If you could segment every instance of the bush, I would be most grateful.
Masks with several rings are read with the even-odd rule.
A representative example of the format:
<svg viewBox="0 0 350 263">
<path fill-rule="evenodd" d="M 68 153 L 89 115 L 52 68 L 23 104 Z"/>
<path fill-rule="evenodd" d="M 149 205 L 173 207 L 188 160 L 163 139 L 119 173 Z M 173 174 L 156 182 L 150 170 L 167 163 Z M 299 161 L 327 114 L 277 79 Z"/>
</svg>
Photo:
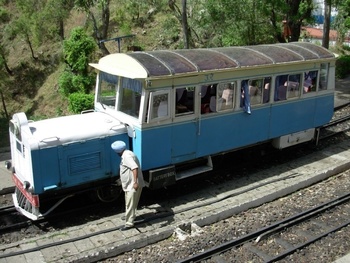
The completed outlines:
<svg viewBox="0 0 350 263">
<path fill-rule="evenodd" d="M 343 50 L 348 51 L 350 51 L 350 46 L 346 45 L 342 45 Z"/>
<path fill-rule="evenodd" d="M 64 41 L 64 57 L 65 61 L 68 66 L 59 78 L 58 82 L 60 91 L 64 96 L 69 98 L 70 108 L 74 112 L 80 112 L 82 108 L 90 107 L 94 104 L 88 99 L 89 95 L 85 98 L 82 94 L 70 97 L 71 94 L 76 93 L 84 93 L 88 94 L 94 85 L 95 75 L 94 73 L 89 73 L 88 62 L 96 47 L 93 39 L 86 34 L 83 28 L 79 27 L 72 30 L 70 38 Z"/>
<path fill-rule="evenodd" d="M 69 104 L 69 110 L 74 113 L 81 113 L 82 111 L 89 110 L 94 108 L 94 96 L 93 94 L 75 93 L 71 93 L 68 98 Z"/>
<path fill-rule="evenodd" d="M 70 94 L 75 93 L 88 93 L 94 85 L 95 78 L 96 78 L 94 74 L 86 75 L 76 75 L 71 72 L 65 71 L 67 72 L 62 73 L 58 80 L 60 91 L 64 96 L 68 97 Z"/>
<path fill-rule="evenodd" d="M 75 90 L 81 93 L 89 93 L 89 92 L 94 85 L 95 77 L 96 76 L 90 75 L 74 75 L 72 79 L 72 83 L 75 88 Z M 71 93 L 73 93 L 72 91 Z"/>
<path fill-rule="evenodd" d="M 0 7 L 0 21 L 1 23 L 5 23 L 9 21 L 10 21 L 10 16 L 7 10 L 2 7 Z"/>
<path fill-rule="evenodd" d="M 65 60 L 74 72 L 84 75 L 86 74 L 88 67 L 89 58 L 94 51 L 96 47 L 94 39 L 87 35 L 82 27 L 77 27 L 72 30 L 70 38 L 64 41 L 63 45 L 64 47 L 64 56 Z"/>
<path fill-rule="evenodd" d="M 348 75 L 350 74 L 350 56 L 346 55 L 343 55 L 338 58 L 336 62 L 336 77 L 340 78 L 344 78 Z"/>
<path fill-rule="evenodd" d="M 73 84 L 72 80 L 74 75 L 70 72 L 68 72 L 66 71 L 61 74 L 58 80 L 59 87 L 59 91 L 65 96 L 67 97 L 72 93 L 77 92 L 76 88 L 73 85 Z"/>
</svg>

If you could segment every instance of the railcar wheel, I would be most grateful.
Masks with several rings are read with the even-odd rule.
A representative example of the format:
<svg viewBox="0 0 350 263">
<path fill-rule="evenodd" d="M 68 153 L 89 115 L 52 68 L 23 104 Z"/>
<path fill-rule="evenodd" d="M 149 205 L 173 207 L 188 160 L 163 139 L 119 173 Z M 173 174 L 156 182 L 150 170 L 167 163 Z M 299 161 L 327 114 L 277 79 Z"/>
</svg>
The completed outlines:
<svg viewBox="0 0 350 263">
<path fill-rule="evenodd" d="M 96 191 L 96 195 L 99 200 L 103 202 L 112 202 L 118 199 L 122 192 L 122 190 L 121 186 L 117 185 L 109 185 L 107 186 L 103 186 L 99 187 Z"/>
</svg>

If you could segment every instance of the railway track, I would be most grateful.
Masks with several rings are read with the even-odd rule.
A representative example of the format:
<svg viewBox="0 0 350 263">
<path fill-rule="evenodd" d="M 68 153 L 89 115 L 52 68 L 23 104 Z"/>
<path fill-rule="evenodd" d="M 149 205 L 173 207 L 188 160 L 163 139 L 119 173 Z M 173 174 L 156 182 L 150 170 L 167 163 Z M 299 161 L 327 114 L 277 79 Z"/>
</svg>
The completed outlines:
<svg viewBox="0 0 350 263">
<path fill-rule="evenodd" d="M 22 216 L 16 211 L 15 207 L 11 205 L 12 206 L 5 206 L 0 208 L 0 235 L 2 235 L 5 233 L 12 231 L 16 231 L 22 228 L 28 227 L 28 226 L 32 224 L 33 223 Z"/>
<path fill-rule="evenodd" d="M 200 262 L 206 260 L 210 260 L 222 262 L 230 262 L 238 253 L 243 254 L 254 254 L 256 258 L 256 262 L 274 262 L 285 258 L 289 255 L 314 243 L 330 234 L 340 230 L 350 224 L 349 216 L 350 214 L 350 193 L 325 203 L 308 210 L 292 216 L 269 226 L 260 229 L 254 232 L 233 240 L 212 248 L 206 251 L 179 261 L 178 263 Z M 338 218 L 331 223 L 324 223 L 325 218 Z M 339 218 L 339 210 L 342 211 L 343 216 Z"/>
<path fill-rule="evenodd" d="M 350 104 L 346 104 L 334 109 L 334 116 L 330 122 L 320 127 L 318 136 L 317 141 L 322 140 L 342 134 L 348 132 L 350 129 L 350 117 L 349 108 L 348 110 Z"/>
<path fill-rule="evenodd" d="M 18 212 L 13 205 L 8 206 L 0 207 L 0 236 L 7 233 L 21 232 L 25 232 L 30 227 L 34 226 L 39 229 L 37 234 L 45 234 L 45 230 L 48 226 L 56 224 L 62 220 L 62 218 L 70 218 L 71 220 L 79 218 L 84 221 L 89 220 L 94 217 L 91 211 L 99 212 L 104 209 L 111 209 L 111 205 L 106 203 L 102 203 L 94 202 L 95 203 L 83 204 L 82 202 L 80 206 L 71 205 L 69 204 L 65 205 L 63 209 L 58 209 L 58 211 L 54 213 L 48 215 L 35 221 L 29 220 Z M 65 228 L 71 225 L 67 219 Z M 76 204 L 77 200 L 73 203 Z M 78 201 L 82 199 L 78 199 Z"/>
</svg>

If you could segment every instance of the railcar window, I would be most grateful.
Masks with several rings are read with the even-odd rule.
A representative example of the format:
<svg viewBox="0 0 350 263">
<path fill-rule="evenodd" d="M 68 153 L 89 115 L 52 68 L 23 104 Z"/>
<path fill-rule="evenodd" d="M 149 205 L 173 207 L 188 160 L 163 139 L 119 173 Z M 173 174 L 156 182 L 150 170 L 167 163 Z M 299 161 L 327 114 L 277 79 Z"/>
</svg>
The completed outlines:
<svg viewBox="0 0 350 263">
<path fill-rule="evenodd" d="M 293 98 L 299 97 L 300 93 L 300 92 L 301 74 L 294 74 L 288 76 L 287 87 L 287 97 L 288 99 Z"/>
<path fill-rule="evenodd" d="M 216 104 L 215 109 L 216 107 L 216 111 L 221 111 L 225 110 L 232 109 L 234 108 L 235 96 L 236 83 L 234 82 L 229 82 L 227 83 L 221 83 L 217 84 L 217 91 Z"/>
<path fill-rule="evenodd" d="M 202 85 L 201 88 L 201 113 L 203 114 L 210 113 L 210 98 L 212 95 L 212 94 L 211 90 L 213 85 Z"/>
<path fill-rule="evenodd" d="M 243 80 L 241 83 L 241 107 L 244 107 L 245 104 L 254 105 L 256 105 L 269 102 L 271 77 L 265 77 L 263 78 L 259 78 Z M 249 96 L 245 96 L 248 92 Z"/>
<path fill-rule="evenodd" d="M 292 98 L 298 97 L 300 94 L 300 92 L 301 74 L 287 74 L 285 75 L 280 75 L 276 77 L 275 92 L 274 100 L 276 101 L 280 101 Z"/>
<path fill-rule="evenodd" d="M 119 105 L 118 110 L 127 114 L 134 117 L 138 117 L 139 116 L 139 112 L 141 99 L 141 82 L 136 80 L 123 78 L 121 82 L 121 89 Z"/>
<path fill-rule="evenodd" d="M 169 115 L 169 92 L 159 91 L 161 92 L 151 92 L 149 102 L 148 109 L 152 109 L 148 112 L 148 119 L 150 120 L 158 118 L 167 118 Z"/>
<path fill-rule="evenodd" d="M 262 91 L 263 79 L 252 79 L 248 80 L 248 88 L 250 99 L 251 106 L 252 105 L 261 104 L 262 100 Z"/>
<path fill-rule="evenodd" d="M 182 87 L 180 88 L 176 88 L 175 93 L 176 91 L 175 102 L 175 116 L 181 116 L 185 115 L 192 114 L 194 113 L 195 97 L 194 95 L 195 87 Z"/>
<path fill-rule="evenodd" d="M 317 85 L 318 71 L 309 71 L 304 73 L 304 86 L 303 93 L 316 92 L 317 88 Z"/>
<path fill-rule="evenodd" d="M 116 98 L 116 84 L 113 84 L 103 80 L 100 83 L 99 96 L 98 101 L 106 106 L 110 107 L 111 108 L 115 108 Z"/>
<path fill-rule="evenodd" d="M 329 64 L 325 63 L 322 63 L 321 66 L 320 78 L 319 83 L 319 90 L 325 90 L 327 89 L 328 75 L 329 68 Z"/>
<path fill-rule="evenodd" d="M 262 93 L 263 97 L 263 103 L 268 103 L 270 100 L 271 81 L 271 77 L 265 77 L 263 83 L 263 89 Z"/>
<path fill-rule="evenodd" d="M 201 88 L 201 113 L 204 114 L 205 114 L 217 111 L 216 110 L 216 96 L 217 84 L 212 84 L 208 85 L 202 85 Z"/>
</svg>

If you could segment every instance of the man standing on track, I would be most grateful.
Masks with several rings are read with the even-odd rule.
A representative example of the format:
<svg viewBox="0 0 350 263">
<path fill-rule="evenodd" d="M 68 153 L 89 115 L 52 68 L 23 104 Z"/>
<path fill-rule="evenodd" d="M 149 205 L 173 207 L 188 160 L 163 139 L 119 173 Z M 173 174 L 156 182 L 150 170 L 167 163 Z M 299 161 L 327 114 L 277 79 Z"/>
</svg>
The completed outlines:
<svg viewBox="0 0 350 263">
<path fill-rule="evenodd" d="M 134 221 L 136 216 L 136 212 L 139 200 L 141 195 L 142 189 L 145 185 L 142 172 L 139 161 L 135 154 L 131 151 L 126 149 L 126 144 L 122 141 L 115 141 L 110 147 L 121 157 L 120 170 L 120 176 L 123 190 L 125 193 L 125 204 L 126 208 L 125 215 L 125 226 L 121 229 L 122 231 L 130 229 L 134 226 Z"/>
</svg>

